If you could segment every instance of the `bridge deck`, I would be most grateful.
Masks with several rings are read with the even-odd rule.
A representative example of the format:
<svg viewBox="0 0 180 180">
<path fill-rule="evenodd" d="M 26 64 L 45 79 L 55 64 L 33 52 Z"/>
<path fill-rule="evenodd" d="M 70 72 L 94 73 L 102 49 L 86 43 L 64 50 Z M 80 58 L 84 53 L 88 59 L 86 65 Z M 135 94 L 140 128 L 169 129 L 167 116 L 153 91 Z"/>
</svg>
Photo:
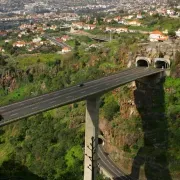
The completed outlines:
<svg viewBox="0 0 180 180">
<path fill-rule="evenodd" d="M 0 107 L 0 113 L 3 117 L 4 119 L 0 121 L 0 127 L 10 123 L 17 120 L 46 111 L 52 109 L 69 104 L 83 100 L 84 100 L 92 96 L 96 96 L 104 93 L 130 82 L 143 77 L 152 75 L 164 71 L 161 69 L 152 69 L 148 68 L 136 67 L 137 68 L 133 68 L 122 71 L 119 73 L 109 76 L 105 77 L 95 80 L 84 83 L 84 87 L 74 86 L 53 92 L 32 98 L 26 100 L 2 107 Z"/>
</svg>

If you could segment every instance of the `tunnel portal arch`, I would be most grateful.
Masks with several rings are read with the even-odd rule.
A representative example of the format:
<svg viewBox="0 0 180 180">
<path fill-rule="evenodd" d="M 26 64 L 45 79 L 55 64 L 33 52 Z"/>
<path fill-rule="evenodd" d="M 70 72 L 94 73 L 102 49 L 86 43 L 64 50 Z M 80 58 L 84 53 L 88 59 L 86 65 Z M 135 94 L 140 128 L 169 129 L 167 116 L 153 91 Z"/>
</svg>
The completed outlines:
<svg viewBox="0 0 180 180">
<path fill-rule="evenodd" d="M 169 69 L 170 67 L 170 60 L 169 59 L 161 58 L 155 58 L 154 61 L 154 67 L 157 68 L 163 68 L 161 69 L 165 68 L 163 69 Z"/>
<path fill-rule="evenodd" d="M 137 57 L 136 60 L 136 67 L 149 67 L 151 64 L 151 59 L 146 57 Z"/>
</svg>

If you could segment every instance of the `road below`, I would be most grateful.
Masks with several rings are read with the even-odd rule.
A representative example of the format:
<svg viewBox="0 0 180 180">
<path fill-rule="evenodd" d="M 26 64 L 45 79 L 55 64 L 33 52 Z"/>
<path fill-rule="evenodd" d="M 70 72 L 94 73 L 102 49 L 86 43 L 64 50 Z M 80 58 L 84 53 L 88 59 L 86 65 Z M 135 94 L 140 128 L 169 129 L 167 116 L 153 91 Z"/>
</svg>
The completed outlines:
<svg viewBox="0 0 180 180">
<path fill-rule="evenodd" d="M 117 166 L 110 158 L 107 154 L 108 153 L 105 153 L 103 148 L 102 145 L 99 145 L 98 148 L 98 155 L 99 159 L 98 161 L 100 165 L 100 167 L 101 167 L 106 170 L 106 173 L 107 171 L 109 175 L 110 174 L 114 180 L 132 180 L 132 178 L 126 175 L 125 174 L 124 172 L 120 170 Z"/>
</svg>

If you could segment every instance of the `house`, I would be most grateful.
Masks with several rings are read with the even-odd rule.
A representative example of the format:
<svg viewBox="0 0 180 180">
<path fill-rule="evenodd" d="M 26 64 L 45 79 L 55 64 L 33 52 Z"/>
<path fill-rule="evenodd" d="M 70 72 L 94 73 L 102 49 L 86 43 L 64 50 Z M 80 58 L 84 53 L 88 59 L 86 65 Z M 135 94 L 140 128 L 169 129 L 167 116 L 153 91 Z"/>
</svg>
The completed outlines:
<svg viewBox="0 0 180 180">
<path fill-rule="evenodd" d="M 31 41 L 34 43 L 37 43 L 41 41 L 41 38 L 39 37 L 35 38 Z"/>
<path fill-rule="evenodd" d="M 105 19 L 106 22 L 109 23 L 113 20 L 112 18 L 109 18 Z"/>
<path fill-rule="evenodd" d="M 55 31 L 57 28 L 57 26 L 56 25 L 52 25 L 50 28 L 50 29 Z"/>
<path fill-rule="evenodd" d="M 0 48 L 0 52 L 5 52 L 5 51 L 1 46 Z"/>
<path fill-rule="evenodd" d="M 166 12 L 168 15 L 174 15 L 175 13 L 175 11 L 173 10 L 168 9 Z"/>
<path fill-rule="evenodd" d="M 177 37 L 180 37 L 180 29 L 177 30 L 179 31 L 175 31 Z"/>
<path fill-rule="evenodd" d="M 71 51 L 72 50 L 68 47 L 64 47 L 62 50 L 62 53 L 66 53 Z"/>
<path fill-rule="evenodd" d="M 137 19 L 142 19 L 143 18 L 141 14 L 137 14 L 137 18 L 136 16 Z"/>
<path fill-rule="evenodd" d="M 133 15 L 127 15 L 129 16 L 124 16 L 123 19 L 129 19 L 129 20 L 133 18 L 135 16 Z"/>
<path fill-rule="evenodd" d="M 60 38 L 64 41 L 64 42 L 70 39 L 68 35 L 65 35 Z"/>
<path fill-rule="evenodd" d="M 32 29 L 32 25 L 28 24 L 21 24 L 19 27 L 20 30 L 31 29 Z"/>
<path fill-rule="evenodd" d="M 108 32 L 115 32 L 116 30 L 116 28 L 112 27 L 106 27 L 105 31 Z"/>
<path fill-rule="evenodd" d="M 97 25 L 91 24 L 85 24 L 83 27 L 84 30 L 93 30 L 96 26 Z"/>
<path fill-rule="evenodd" d="M 13 40 L 10 39 L 6 39 L 5 42 L 6 43 L 8 43 Z"/>
<path fill-rule="evenodd" d="M 123 20 L 121 20 L 117 23 L 122 24 L 126 25 L 127 23 L 127 21 L 122 19 Z"/>
<path fill-rule="evenodd" d="M 112 19 L 117 22 L 119 22 L 121 19 L 121 17 L 119 16 L 115 17 Z"/>
<path fill-rule="evenodd" d="M 150 11 L 149 14 L 151 16 L 155 15 L 156 14 L 158 13 L 155 11 Z"/>
<path fill-rule="evenodd" d="M 130 22 L 129 20 L 128 25 L 135 26 L 141 26 L 141 23 L 139 21 L 135 20 L 131 21 Z"/>
<path fill-rule="evenodd" d="M 59 42 L 63 42 L 63 39 L 61 38 L 56 38 L 56 41 Z"/>
<path fill-rule="evenodd" d="M 72 26 L 78 29 L 83 29 L 84 23 L 82 22 L 74 22 L 73 21 Z"/>
<path fill-rule="evenodd" d="M 151 42 L 164 41 L 168 39 L 168 36 L 166 36 L 160 31 L 156 30 L 152 32 L 151 32 L 149 36 L 149 39 Z"/>
<path fill-rule="evenodd" d="M 13 42 L 13 47 L 23 47 L 27 44 L 23 41 L 18 41 L 14 43 Z"/>
<path fill-rule="evenodd" d="M 116 28 L 116 33 L 128 32 L 128 28 L 118 27 L 120 28 Z"/>
<path fill-rule="evenodd" d="M 0 37 L 4 37 L 7 36 L 7 32 L 5 31 L 0 31 Z"/>
<path fill-rule="evenodd" d="M 167 29 L 162 32 L 164 34 L 168 34 L 168 30 Z"/>
</svg>

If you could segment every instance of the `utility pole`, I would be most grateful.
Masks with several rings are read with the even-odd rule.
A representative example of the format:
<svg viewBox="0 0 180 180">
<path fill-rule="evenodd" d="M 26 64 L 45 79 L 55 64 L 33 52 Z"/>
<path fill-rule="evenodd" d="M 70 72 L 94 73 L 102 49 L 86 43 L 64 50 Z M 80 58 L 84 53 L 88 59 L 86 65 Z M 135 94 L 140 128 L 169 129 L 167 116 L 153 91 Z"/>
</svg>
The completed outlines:
<svg viewBox="0 0 180 180">
<path fill-rule="evenodd" d="M 110 43 L 112 39 L 112 38 L 111 35 L 112 37 L 111 31 L 110 29 Z"/>
<path fill-rule="evenodd" d="M 91 156 L 88 156 L 86 153 L 85 155 L 90 159 L 92 163 L 88 165 L 88 167 L 92 172 L 92 180 L 95 180 L 94 173 L 94 168 L 98 165 L 94 162 L 97 160 L 97 157 L 95 157 L 96 150 L 95 143 L 95 139 L 92 135 L 91 140 L 90 147 L 88 144 L 87 148 L 91 151 Z"/>
</svg>

